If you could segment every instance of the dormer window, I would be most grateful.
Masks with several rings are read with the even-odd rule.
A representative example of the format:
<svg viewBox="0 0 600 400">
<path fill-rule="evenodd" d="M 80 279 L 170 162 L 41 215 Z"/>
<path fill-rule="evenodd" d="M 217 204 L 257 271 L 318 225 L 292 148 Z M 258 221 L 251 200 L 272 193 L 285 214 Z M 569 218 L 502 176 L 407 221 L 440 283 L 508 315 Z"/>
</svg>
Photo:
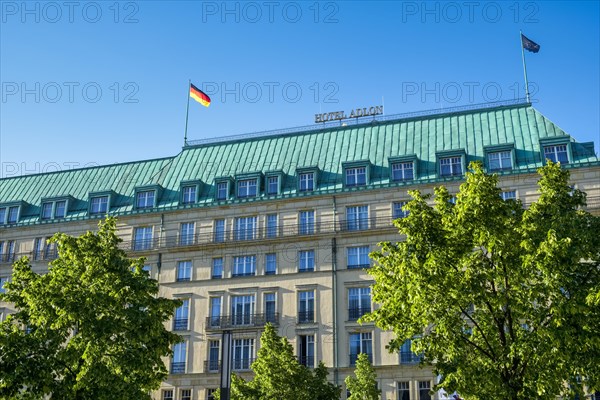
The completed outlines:
<svg viewBox="0 0 600 400">
<path fill-rule="evenodd" d="M 552 145 L 544 146 L 544 159 L 548 159 L 555 163 L 559 162 L 562 164 L 566 164 L 569 162 L 568 153 L 568 149 L 566 144 L 560 144 L 558 145 Z"/>
<path fill-rule="evenodd" d="M 108 195 L 104 196 L 91 197 L 90 201 L 90 214 L 106 214 L 108 211 Z"/>
<path fill-rule="evenodd" d="M 52 217 L 53 202 L 47 202 L 42 204 L 42 210 L 41 219 L 46 220 L 51 219 Z"/>
<path fill-rule="evenodd" d="M 48 199 L 42 199 L 42 203 L 41 210 L 40 219 L 44 220 L 59 219 L 65 218 L 67 214 L 70 196 L 65 197 Z"/>
<path fill-rule="evenodd" d="M 462 167 L 462 162 L 461 157 L 446 157 L 440 159 L 440 176 L 444 177 L 451 176 L 458 176 L 463 174 Z"/>
<path fill-rule="evenodd" d="M 392 180 L 396 182 L 401 181 L 414 180 L 414 162 L 399 162 L 397 163 L 391 163 Z"/>
<path fill-rule="evenodd" d="M 304 192 L 310 191 L 314 191 L 314 172 L 307 172 L 303 173 L 300 173 L 299 178 L 299 191 Z"/>
<path fill-rule="evenodd" d="M 237 198 L 257 197 L 257 179 L 244 179 L 246 180 L 241 180 L 237 182 Z"/>
<path fill-rule="evenodd" d="M 181 200 L 182 204 L 192 204 L 196 202 L 197 190 L 197 186 L 195 185 L 185 185 L 187 186 L 182 186 L 182 198 Z"/>
<path fill-rule="evenodd" d="M 7 224 L 14 224 L 18 222 L 20 209 L 19 205 L 4 205 L 0 207 L 0 225 Z"/>
<path fill-rule="evenodd" d="M 63 201 L 59 201 L 55 202 L 54 213 L 54 218 L 64 218 L 66 215 L 66 201 L 62 200 Z"/>
<path fill-rule="evenodd" d="M 136 193 L 136 208 L 141 209 L 151 208 L 154 207 L 155 201 L 155 190 L 146 190 L 144 191 L 140 191 Z"/>
<path fill-rule="evenodd" d="M 224 200 L 228 198 L 228 191 L 229 193 L 228 186 L 228 182 L 221 182 L 217 184 L 217 199 L 220 200 Z"/>
<path fill-rule="evenodd" d="M 346 186 L 364 186 L 367 182 L 367 178 L 366 167 L 357 167 L 355 168 L 347 168 L 345 171 L 345 182 Z"/>
</svg>

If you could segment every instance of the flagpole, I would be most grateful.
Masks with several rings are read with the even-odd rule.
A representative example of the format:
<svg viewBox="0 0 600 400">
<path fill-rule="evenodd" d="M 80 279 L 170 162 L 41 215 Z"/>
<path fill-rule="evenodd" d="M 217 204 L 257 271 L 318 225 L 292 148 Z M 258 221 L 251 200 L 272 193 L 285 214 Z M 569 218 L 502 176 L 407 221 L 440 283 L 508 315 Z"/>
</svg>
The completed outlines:
<svg viewBox="0 0 600 400">
<path fill-rule="evenodd" d="M 191 82 L 191 78 L 188 82 L 187 94 L 187 98 L 186 117 L 185 127 L 184 140 L 184 146 L 188 145 L 187 144 L 187 131 L 188 125 L 189 105 L 190 92 Z"/>
<path fill-rule="evenodd" d="M 528 79 L 527 75 L 526 64 L 524 54 L 524 49 L 522 35 L 522 31 L 520 31 L 520 43 L 522 55 L 522 62 L 523 66 L 525 83 L 525 87 L 526 99 L 527 103 L 530 103 L 530 97 L 528 87 Z"/>
</svg>

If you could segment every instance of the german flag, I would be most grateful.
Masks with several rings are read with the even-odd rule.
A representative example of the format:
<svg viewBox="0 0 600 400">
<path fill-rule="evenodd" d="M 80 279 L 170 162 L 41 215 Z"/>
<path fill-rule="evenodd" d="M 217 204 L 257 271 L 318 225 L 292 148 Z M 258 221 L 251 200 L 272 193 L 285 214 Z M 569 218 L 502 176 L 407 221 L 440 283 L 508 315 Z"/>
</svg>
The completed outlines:
<svg viewBox="0 0 600 400">
<path fill-rule="evenodd" d="M 198 102 L 204 106 L 207 107 L 210 105 L 211 101 L 210 97 L 194 85 L 190 83 L 190 97 L 191 97 Z"/>
</svg>

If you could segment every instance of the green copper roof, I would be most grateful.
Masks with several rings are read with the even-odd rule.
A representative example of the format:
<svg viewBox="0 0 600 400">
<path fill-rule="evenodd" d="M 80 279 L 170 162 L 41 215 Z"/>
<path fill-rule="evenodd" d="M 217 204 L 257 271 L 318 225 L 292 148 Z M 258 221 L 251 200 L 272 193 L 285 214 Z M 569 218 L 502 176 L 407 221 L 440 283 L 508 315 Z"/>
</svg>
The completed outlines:
<svg viewBox="0 0 600 400">
<path fill-rule="evenodd" d="M 68 217 L 83 217 L 87 215 L 89 193 L 112 190 L 116 194 L 111 209 L 114 214 L 133 211 L 135 188 L 147 185 L 158 185 L 162 188 L 157 208 L 170 208 L 179 206 L 181 181 L 200 181 L 200 204 L 214 204 L 214 178 L 261 171 L 283 170 L 282 196 L 296 195 L 296 168 L 317 166 L 319 170 L 317 193 L 343 189 L 343 163 L 361 160 L 370 161 L 370 185 L 387 185 L 390 177 L 388 158 L 414 154 L 418 161 L 415 183 L 437 180 L 437 158 L 440 152 L 462 151 L 466 156 L 466 162 L 485 159 L 485 148 L 496 145 L 513 145 L 515 152 L 514 172 L 529 171 L 542 165 L 541 142 L 554 139 L 567 141 L 571 150 L 571 166 L 598 162 L 592 143 L 578 143 L 557 126 L 528 104 L 513 105 L 369 123 L 360 125 L 331 127 L 326 129 L 249 137 L 235 140 L 226 138 L 197 146 L 187 146 L 174 157 L 42 174 L 0 179 L 0 204 L 21 200 L 29 204 L 21 212 L 21 222 L 36 222 L 40 213 L 41 199 L 69 195 L 76 199 L 70 207 Z"/>
</svg>

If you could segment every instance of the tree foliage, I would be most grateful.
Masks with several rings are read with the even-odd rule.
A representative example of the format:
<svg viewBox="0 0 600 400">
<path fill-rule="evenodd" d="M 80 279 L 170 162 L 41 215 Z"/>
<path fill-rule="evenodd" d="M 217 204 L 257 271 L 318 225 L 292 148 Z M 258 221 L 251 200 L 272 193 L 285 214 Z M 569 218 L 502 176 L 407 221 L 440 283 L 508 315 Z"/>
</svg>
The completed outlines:
<svg viewBox="0 0 600 400">
<path fill-rule="evenodd" d="M 50 397 L 54 399 L 150 399 L 148 392 L 158 387 L 168 374 L 161 358 L 170 354 L 171 345 L 179 341 L 179 336 L 166 331 L 164 324 L 172 315 L 179 302 L 158 297 L 158 283 L 142 270 L 144 259 L 130 259 L 117 247 L 120 240 L 116 235 L 115 220 L 110 218 L 99 225 L 98 233 L 89 232 L 78 238 L 58 233 L 50 241 L 58 245 L 58 258 L 51 263 L 47 274 L 38 274 L 33 271 L 26 256 L 13 265 L 12 281 L 6 284 L 2 300 L 13 303 L 17 311 L 0 324 L 0 398 L 29 398 L 34 399 Z"/>
<path fill-rule="evenodd" d="M 366 353 L 359 354 L 356 362 L 355 375 L 346 377 L 345 382 L 347 388 L 351 394 L 348 400 L 378 400 L 382 391 L 377 388 L 376 375 L 375 371 L 370 362 Z"/>
<path fill-rule="evenodd" d="M 254 378 L 248 382 L 232 373 L 231 392 L 231 400 L 286 400 L 290 399 L 301 400 L 338 400 L 341 389 L 327 381 L 328 371 L 322 363 L 313 372 L 299 363 L 288 340 L 277 335 L 275 329 L 271 324 L 267 324 L 265 330 L 261 336 L 257 359 L 252 363 L 251 368 L 254 372 Z M 217 392 L 216 399 L 220 398 Z"/>
<path fill-rule="evenodd" d="M 397 351 L 405 339 L 413 339 L 413 351 L 423 354 L 424 362 L 431 365 L 444 377 L 439 386 L 451 391 L 456 390 L 469 399 L 554 399 L 556 395 L 581 395 L 584 388 L 600 389 L 600 307 L 594 304 L 600 283 L 600 219 L 584 211 L 585 194 L 568 186 L 569 172 L 550 162 L 540 171 L 539 199 L 526 210 L 519 201 L 501 199 L 497 176 L 485 174 L 480 163 L 472 163 L 453 205 L 448 191 L 443 187 L 435 189 L 435 206 L 428 205 L 426 196 L 417 191 L 409 192 L 414 199 L 406 206 L 409 216 L 395 222 L 405 240 L 395 244 L 382 242 L 381 250 L 370 255 L 378 262 L 370 271 L 376 281 L 372 290 L 373 299 L 382 306 L 367 317 L 383 329 L 393 329 L 397 337 L 388 347 Z"/>
</svg>

